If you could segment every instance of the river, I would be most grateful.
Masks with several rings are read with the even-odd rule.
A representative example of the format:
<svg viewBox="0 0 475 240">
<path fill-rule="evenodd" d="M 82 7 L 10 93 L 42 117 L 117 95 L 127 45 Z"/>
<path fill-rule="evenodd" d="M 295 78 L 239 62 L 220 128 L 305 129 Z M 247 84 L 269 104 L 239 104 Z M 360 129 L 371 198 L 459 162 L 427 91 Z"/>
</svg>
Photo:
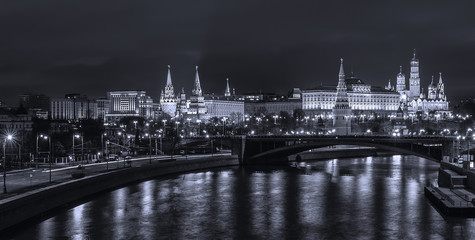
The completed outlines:
<svg viewBox="0 0 475 240">
<path fill-rule="evenodd" d="M 173 175 L 126 186 L 115 190 L 97 195 L 70 208 L 59 209 L 41 219 L 23 224 L 7 237 L 15 239 L 212 239 L 475 239 L 475 219 L 447 218 L 440 215 L 425 197 L 423 187 L 430 183 L 436 183 L 438 164 L 418 157 L 397 155 L 386 157 L 353 158 L 301 163 L 297 166 L 288 166 L 229 168 Z"/>
</svg>

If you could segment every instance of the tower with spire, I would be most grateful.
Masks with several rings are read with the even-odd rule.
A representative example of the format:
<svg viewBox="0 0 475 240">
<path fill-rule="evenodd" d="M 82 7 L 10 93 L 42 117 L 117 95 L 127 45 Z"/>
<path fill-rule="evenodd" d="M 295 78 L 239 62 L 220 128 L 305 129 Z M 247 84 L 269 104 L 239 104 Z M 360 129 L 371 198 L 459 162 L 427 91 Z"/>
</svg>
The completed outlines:
<svg viewBox="0 0 475 240">
<path fill-rule="evenodd" d="M 226 78 L 226 87 L 224 95 L 226 97 L 230 97 L 231 95 L 229 83 L 229 78 Z"/>
<path fill-rule="evenodd" d="M 400 71 L 397 75 L 397 79 L 396 88 L 397 92 L 401 92 L 400 93 L 405 90 L 406 90 L 406 81 L 405 76 L 402 71 L 402 66 L 400 66 Z"/>
<path fill-rule="evenodd" d="M 428 87 L 428 99 L 431 100 L 432 100 L 436 99 L 437 95 L 437 87 L 434 83 L 434 76 L 432 76 L 432 78 L 431 82 Z"/>
<path fill-rule="evenodd" d="M 443 73 L 439 72 L 439 81 L 437 87 L 437 98 L 442 100 L 446 101 L 445 89 L 444 84 L 442 80 L 442 74 Z"/>
<path fill-rule="evenodd" d="M 391 79 L 388 80 L 388 85 L 384 88 L 387 90 L 394 91 L 394 88 L 391 84 Z"/>
<path fill-rule="evenodd" d="M 174 88 L 172 83 L 171 72 L 171 68 L 169 64 L 168 66 L 168 72 L 166 84 L 165 89 L 161 91 L 160 104 L 162 111 L 172 117 L 174 117 L 176 113 L 177 107 L 177 98 L 175 97 Z"/>
<path fill-rule="evenodd" d="M 196 71 L 194 83 L 194 89 L 192 90 L 192 94 L 190 97 L 190 102 L 187 114 L 198 119 L 206 118 L 207 109 L 205 103 L 201 87 L 198 69 L 198 66 L 196 66 Z"/>
<path fill-rule="evenodd" d="M 343 59 L 341 59 L 339 74 L 339 79 L 337 87 L 335 104 L 332 110 L 333 116 L 333 126 L 335 130 L 335 135 L 347 135 L 351 133 L 351 116 L 352 112 L 349 104 L 347 92 L 347 87 L 345 81 L 345 74 L 343 68 Z"/>
<path fill-rule="evenodd" d="M 411 69 L 409 83 L 410 83 L 409 94 L 409 99 L 411 100 L 420 96 L 421 91 L 419 72 L 419 61 L 416 57 L 416 53 L 414 48 L 413 58 L 412 58 L 410 63 Z"/>
</svg>

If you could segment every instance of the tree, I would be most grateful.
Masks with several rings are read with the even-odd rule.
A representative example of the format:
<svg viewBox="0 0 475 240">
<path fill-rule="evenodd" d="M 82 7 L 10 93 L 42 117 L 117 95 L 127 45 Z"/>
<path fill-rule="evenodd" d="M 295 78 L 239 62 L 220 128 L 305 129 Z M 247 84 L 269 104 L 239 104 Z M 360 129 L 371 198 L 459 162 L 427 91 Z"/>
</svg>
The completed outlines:
<svg viewBox="0 0 475 240">
<path fill-rule="evenodd" d="M 301 121 L 305 116 L 305 112 L 302 109 L 298 108 L 296 110 L 295 108 L 293 112 L 293 116 L 297 121 Z"/>
<path fill-rule="evenodd" d="M 281 111 L 279 114 L 279 120 L 283 131 L 287 131 L 293 129 L 295 126 L 295 121 L 289 113 L 285 111 Z"/>
</svg>

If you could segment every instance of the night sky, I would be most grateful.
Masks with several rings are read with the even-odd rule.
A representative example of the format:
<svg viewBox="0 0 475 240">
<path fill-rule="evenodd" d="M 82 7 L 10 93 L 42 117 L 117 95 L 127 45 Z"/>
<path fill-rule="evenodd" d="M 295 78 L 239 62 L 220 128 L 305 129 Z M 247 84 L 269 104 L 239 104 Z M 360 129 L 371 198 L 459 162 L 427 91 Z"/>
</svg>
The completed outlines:
<svg viewBox="0 0 475 240">
<path fill-rule="evenodd" d="M 305 89 L 324 84 L 336 84 L 338 79 L 339 58 L 344 58 L 347 75 L 352 69 L 356 76 L 373 85 L 385 86 L 390 78 L 394 84 L 401 64 L 408 79 L 409 65 L 414 47 L 421 62 L 421 83 L 425 90 L 432 76 L 442 71 L 449 100 L 464 97 L 474 96 L 475 52 L 475 1 L 428 1 L 402 0 L 398 1 L 364 0 L 339 1 L 227 0 L 143 0 L 139 1 L 119 0 L 24 0 L 20 1 L 0 0 L 0 100 L 14 106 L 18 105 L 18 94 L 29 92 L 44 93 L 53 97 L 60 97 L 68 93 L 79 93 L 94 97 L 104 97 L 107 90 L 144 90 L 156 100 L 166 81 L 167 64 L 172 65 L 172 77 L 176 92 L 183 87 L 188 94 L 193 86 L 195 65 L 199 65 L 202 88 L 205 93 L 223 93 L 227 76 L 238 93 L 257 91 L 285 93 L 296 86 Z"/>
</svg>

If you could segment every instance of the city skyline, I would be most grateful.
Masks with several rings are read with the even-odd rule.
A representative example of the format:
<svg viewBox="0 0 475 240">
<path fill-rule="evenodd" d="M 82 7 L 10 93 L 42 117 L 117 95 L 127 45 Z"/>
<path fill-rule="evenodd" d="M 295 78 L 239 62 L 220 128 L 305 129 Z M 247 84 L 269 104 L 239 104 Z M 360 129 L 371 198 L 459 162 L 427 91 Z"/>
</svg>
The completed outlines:
<svg viewBox="0 0 475 240">
<path fill-rule="evenodd" d="M 408 77 L 409 63 L 414 47 L 421 62 L 421 88 L 430 84 L 432 74 L 436 77 L 442 71 L 447 87 L 447 96 L 452 102 L 458 97 L 473 97 L 474 86 L 470 83 L 474 75 L 473 42 L 475 37 L 471 31 L 475 18 L 469 11 L 475 3 L 455 4 L 442 1 L 431 1 L 430 5 L 419 2 L 402 1 L 395 3 L 381 3 L 377 1 L 353 2 L 318 3 L 306 1 L 290 4 L 280 1 L 249 2 L 235 1 L 225 3 L 210 1 L 190 2 L 179 1 L 163 3 L 154 1 L 145 1 L 140 3 L 116 2 L 112 5 L 106 2 L 96 3 L 91 1 L 71 2 L 51 1 L 47 3 L 5 3 L 0 12 L 1 24 L 5 37 L 0 40 L 0 78 L 3 86 L 0 99 L 10 105 L 17 105 L 19 93 L 34 92 L 57 96 L 75 92 L 98 98 L 113 90 L 145 90 L 157 101 L 166 82 L 167 65 L 171 65 L 175 89 L 190 93 L 193 86 L 195 64 L 199 64 L 203 93 L 223 93 L 229 77 L 230 84 L 238 93 L 259 91 L 285 93 L 295 87 L 305 89 L 321 85 L 337 85 L 338 59 L 344 58 L 348 75 L 352 72 L 364 81 L 377 86 L 385 86 L 390 78 L 394 85 L 400 64 Z"/>
</svg>

